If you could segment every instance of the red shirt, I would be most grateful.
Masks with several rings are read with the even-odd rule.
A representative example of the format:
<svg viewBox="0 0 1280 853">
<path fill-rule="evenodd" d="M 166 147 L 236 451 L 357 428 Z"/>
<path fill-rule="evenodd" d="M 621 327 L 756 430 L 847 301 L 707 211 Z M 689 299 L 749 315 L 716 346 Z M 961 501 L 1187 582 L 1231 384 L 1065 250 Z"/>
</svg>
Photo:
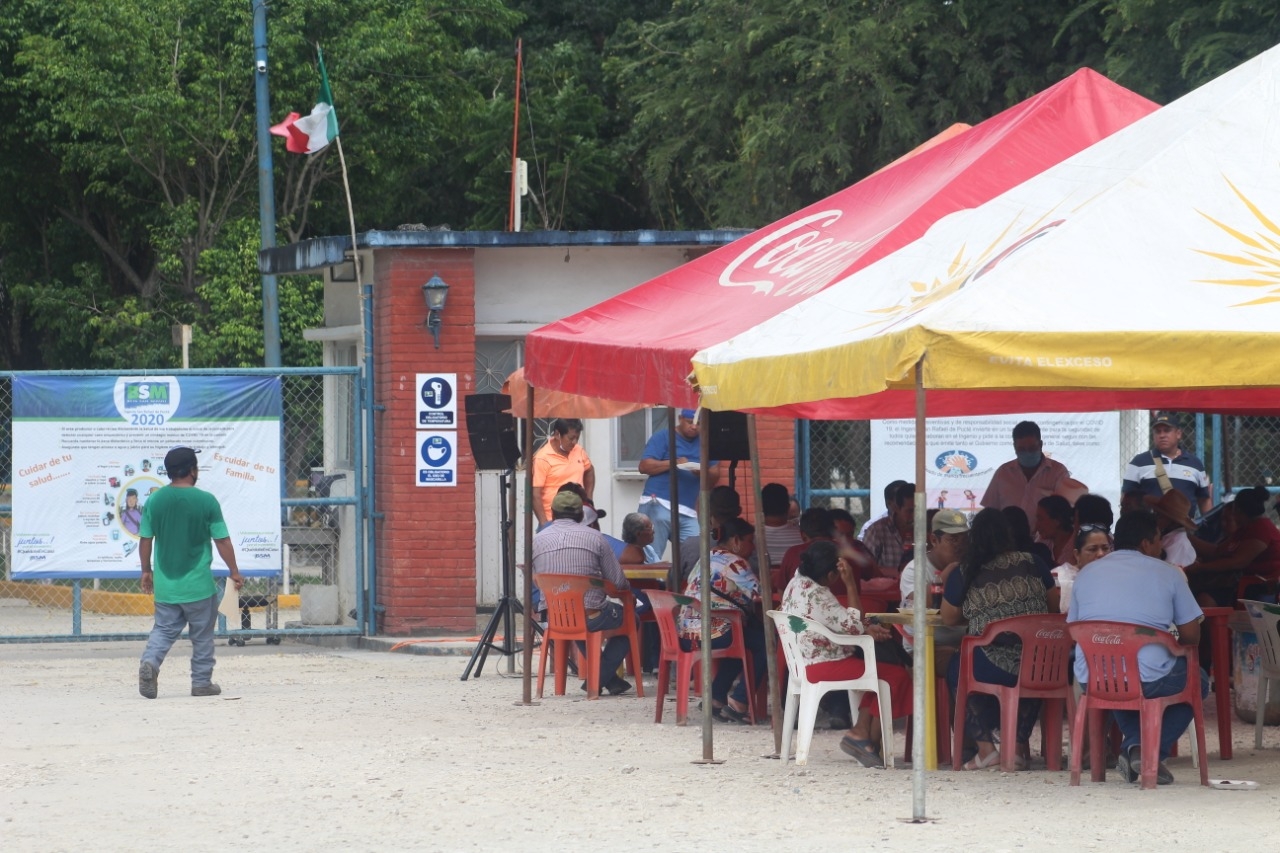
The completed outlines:
<svg viewBox="0 0 1280 853">
<path fill-rule="evenodd" d="M 1235 544 L 1248 540 L 1256 540 L 1265 543 L 1265 548 L 1243 571 L 1248 574 L 1256 574 L 1271 580 L 1280 579 L 1280 529 L 1265 515 L 1252 520 L 1237 530 L 1233 537 Z"/>
</svg>

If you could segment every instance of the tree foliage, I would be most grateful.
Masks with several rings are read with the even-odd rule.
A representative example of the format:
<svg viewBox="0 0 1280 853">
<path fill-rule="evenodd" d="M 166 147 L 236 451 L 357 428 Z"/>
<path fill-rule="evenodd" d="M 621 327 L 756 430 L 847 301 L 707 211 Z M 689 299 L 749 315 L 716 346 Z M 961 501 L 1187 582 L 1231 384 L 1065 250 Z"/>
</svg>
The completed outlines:
<svg viewBox="0 0 1280 853">
<path fill-rule="evenodd" d="M 1159 102 L 1168 102 L 1280 41 L 1280 5 L 1262 0 L 860 0 L 457 0 L 273 0 L 269 7 L 269 67 L 273 121 L 310 110 L 317 92 L 316 44 L 325 47 L 359 231 L 419 222 L 473 228 L 505 227 L 509 192 L 516 36 L 525 41 L 519 154 L 530 162 L 531 196 L 524 205 L 526 228 L 758 226 L 848 185 L 955 121 L 978 122 L 1086 65 Z M 242 0 L 10 0 L 0 9 L 0 290 L 0 366 L 26 368 L 173 366 L 178 360 L 168 327 L 179 322 L 195 326 L 194 363 L 201 367 L 257 364 L 261 359 L 252 3 Z M 349 230 L 336 147 L 308 156 L 287 155 L 277 139 L 272 150 L 280 242 Z M 314 279 L 281 280 L 282 346 L 286 363 L 315 363 L 316 348 L 301 341 L 301 329 L 320 323 L 321 294 Z"/>
</svg>

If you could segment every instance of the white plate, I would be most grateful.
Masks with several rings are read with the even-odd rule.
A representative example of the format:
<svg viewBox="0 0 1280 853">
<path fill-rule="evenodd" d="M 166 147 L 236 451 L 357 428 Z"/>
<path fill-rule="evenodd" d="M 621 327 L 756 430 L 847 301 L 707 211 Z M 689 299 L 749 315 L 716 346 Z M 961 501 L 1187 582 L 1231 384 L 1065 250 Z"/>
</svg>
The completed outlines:
<svg viewBox="0 0 1280 853">
<path fill-rule="evenodd" d="M 1217 779 L 1209 779 L 1209 787 L 1224 790 L 1256 790 L 1259 786 L 1257 781 Z"/>
</svg>

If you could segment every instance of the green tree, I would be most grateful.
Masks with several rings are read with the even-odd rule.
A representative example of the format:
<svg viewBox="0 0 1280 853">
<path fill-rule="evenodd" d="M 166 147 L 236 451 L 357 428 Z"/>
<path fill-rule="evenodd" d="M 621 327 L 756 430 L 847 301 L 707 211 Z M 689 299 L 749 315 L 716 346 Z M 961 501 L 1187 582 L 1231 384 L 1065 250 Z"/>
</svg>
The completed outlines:
<svg viewBox="0 0 1280 853">
<path fill-rule="evenodd" d="M 129 366 L 163 363 L 172 356 L 167 324 L 207 312 L 206 252 L 243 245 L 243 241 L 219 242 L 230 223 L 257 213 L 251 8 L 244 0 L 18 0 L 0 13 L 0 103 L 5 151 L 4 173 L 20 188 L 0 209 L 0 300 L 9 300 L 15 318 L 6 339 L 8 361 L 26 366 Z M 473 36 L 502 31 L 516 19 L 499 0 L 384 2 L 377 0 L 272 3 L 271 69 L 277 119 L 291 108 L 309 112 L 316 94 L 315 42 L 326 43 L 361 230 L 432 216 L 464 216 L 467 178 L 447 166 L 467 150 L 468 117 L 483 106 L 483 98 L 458 71 Z M 286 156 L 278 145 L 280 220 L 287 239 L 348 230 L 336 156 L 328 150 L 310 157 Z M 222 357 L 245 350 L 241 340 L 211 348 Z"/>
<path fill-rule="evenodd" d="M 680 0 L 663 19 L 621 28 L 606 68 L 623 95 L 622 108 L 633 116 L 627 154 L 649 195 L 650 206 L 662 226 L 756 226 L 775 219 L 855 181 L 957 120 L 976 122 L 1057 80 L 1102 51 L 1094 20 L 1086 14 L 1062 28 L 1069 0 L 1043 2 L 900 0 L 843 3 L 767 0 L 745 6 L 725 0 Z"/>
<path fill-rule="evenodd" d="M 1212 4 L 1193 0 L 1087 0 L 1064 19 L 1070 25 L 1077 16 L 1094 16 L 1102 22 L 1105 51 L 1097 69 L 1117 82 L 1161 103 L 1169 102 L 1255 56 L 1280 42 L 1280 6 L 1268 0 L 1221 0 Z"/>
</svg>

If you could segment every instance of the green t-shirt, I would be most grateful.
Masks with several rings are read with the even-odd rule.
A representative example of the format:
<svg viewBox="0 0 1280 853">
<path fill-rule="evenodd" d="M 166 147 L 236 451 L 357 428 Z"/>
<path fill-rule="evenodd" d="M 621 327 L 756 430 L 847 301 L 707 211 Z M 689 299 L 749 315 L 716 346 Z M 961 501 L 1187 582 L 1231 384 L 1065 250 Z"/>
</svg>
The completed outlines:
<svg viewBox="0 0 1280 853">
<path fill-rule="evenodd" d="M 176 487 L 171 485 L 162 488 L 152 494 L 144 505 L 139 533 L 141 538 L 154 538 L 152 557 L 155 601 L 168 604 L 182 604 L 209 598 L 217 592 L 211 571 L 212 555 L 211 540 L 225 538 L 229 536 L 219 503 L 213 495 L 195 487 Z"/>
</svg>

